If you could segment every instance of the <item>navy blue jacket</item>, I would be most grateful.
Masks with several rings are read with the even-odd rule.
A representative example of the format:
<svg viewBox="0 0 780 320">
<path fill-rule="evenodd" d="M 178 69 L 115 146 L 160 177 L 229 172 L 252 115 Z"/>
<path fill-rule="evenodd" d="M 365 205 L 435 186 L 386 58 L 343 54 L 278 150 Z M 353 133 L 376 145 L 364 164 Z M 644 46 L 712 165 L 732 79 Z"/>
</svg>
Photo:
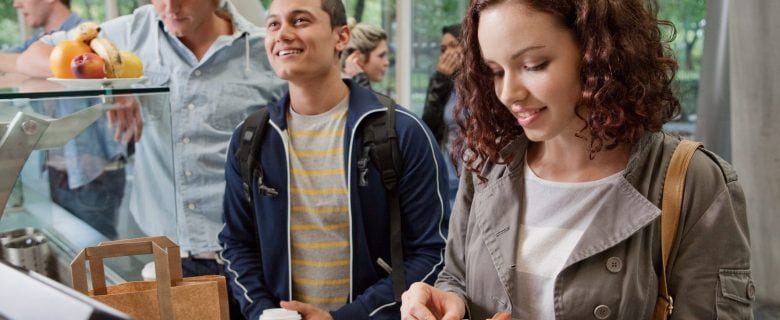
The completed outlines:
<svg viewBox="0 0 780 320">
<path fill-rule="evenodd" d="M 252 184 L 253 199 L 251 204 L 243 196 L 239 166 L 236 155 L 239 139 L 240 127 L 234 132 L 225 171 L 226 187 L 224 202 L 224 214 L 225 226 L 218 236 L 223 248 L 222 255 L 226 262 L 226 273 L 233 296 L 239 301 L 243 313 L 250 319 L 257 319 L 264 309 L 279 307 L 279 300 L 292 300 L 289 221 L 290 209 L 288 154 L 283 136 L 287 136 L 285 111 L 289 100 L 289 92 L 280 103 L 268 106 L 270 118 L 262 143 L 260 155 L 265 184 L 277 190 L 279 195 L 271 196 L 258 194 L 256 182 Z M 365 187 L 358 184 L 359 173 L 357 163 L 362 151 L 360 123 L 367 115 L 385 110 L 372 92 L 357 85 L 350 80 L 345 80 L 351 90 L 344 139 L 346 176 L 350 198 L 351 266 L 351 287 L 348 303 L 331 313 L 334 319 L 400 319 L 399 307 L 394 302 L 390 275 L 377 264 L 378 257 L 390 263 L 389 213 L 383 182 L 375 167 L 370 164 Z M 407 286 L 416 281 L 434 282 L 443 265 L 443 253 L 446 240 L 450 209 L 446 200 L 447 188 L 446 170 L 435 139 L 423 123 L 408 110 L 396 106 L 395 123 L 403 164 L 403 171 L 399 187 Z"/>
</svg>

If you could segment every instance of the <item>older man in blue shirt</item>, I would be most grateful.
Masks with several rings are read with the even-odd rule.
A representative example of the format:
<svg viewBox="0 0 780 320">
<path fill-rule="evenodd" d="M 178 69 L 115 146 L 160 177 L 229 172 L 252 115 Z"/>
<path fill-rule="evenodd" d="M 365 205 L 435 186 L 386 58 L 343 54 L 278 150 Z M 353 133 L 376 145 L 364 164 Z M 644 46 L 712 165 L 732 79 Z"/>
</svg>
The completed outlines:
<svg viewBox="0 0 780 320">
<path fill-rule="evenodd" d="M 253 110 L 281 97 L 285 85 L 271 70 L 264 48 L 265 32 L 242 17 L 229 2 L 217 0 L 199 0 L 180 3 L 163 0 L 153 0 L 152 5 L 142 6 L 132 14 L 103 23 L 101 36 L 110 39 L 121 49 L 135 52 L 144 63 L 147 86 L 170 86 L 170 109 L 163 100 L 140 99 L 144 107 L 143 139 L 136 145 L 134 187 L 129 206 L 136 221 L 144 232 L 151 235 L 163 234 L 178 240 L 184 254 L 183 265 L 185 275 L 217 273 L 222 267 L 216 263 L 220 248 L 216 235 L 221 230 L 222 200 L 224 189 L 224 166 L 229 141 L 234 128 Z M 67 34 L 61 33 L 45 37 L 23 54 L 33 72 L 43 76 L 51 72 L 41 60 L 51 52 L 51 45 L 68 38 Z"/>
<path fill-rule="evenodd" d="M 14 47 L 0 51 L 0 72 L 16 72 L 16 63 L 20 53 L 27 49 L 30 45 L 46 34 L 58 31 L 64 31 L 69 30 L 78 25 L 82 20 L 77 14 L 70 11 L 70 0 L 49 1 L 27 0 L 14 0 L 13 5 L 24 17 L 26 24 L 33 28 L 39 29 L 37 32 L 20 44 Z"/>
</svg>

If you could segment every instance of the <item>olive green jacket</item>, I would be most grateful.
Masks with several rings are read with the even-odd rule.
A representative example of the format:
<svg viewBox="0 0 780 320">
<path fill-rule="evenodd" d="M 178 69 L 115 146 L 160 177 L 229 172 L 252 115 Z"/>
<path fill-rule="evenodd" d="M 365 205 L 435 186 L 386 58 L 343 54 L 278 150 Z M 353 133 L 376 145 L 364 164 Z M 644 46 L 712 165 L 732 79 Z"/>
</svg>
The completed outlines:
<svg viewBox="0 0 780 320">
<path fill-rule="evenodd" d="M 651 319 L 658 294 L 658 275 L 661 268 L 659 221 L 663 180 L 671 155 L 679 140 L 664 133 L 646 134 L 633 149 L 620 187 L 623 197 L 605 204 L 588 227 L 555 280 L 554 297 L 556 319 Z M 689 167 L 676 243 L 672 249 L 668 270 L 669 289 L 675 301 L 672 319 L 752 319 L 753 285 L 750 272 L 750 248 L 744 196 L 733 168 L 714 154 L 700 150 L 695 153 Z M 524 155 L 528 142 L 525 137 L 518 137 L 501 151 L 501 156 L 515 155 L 509 164 L 488 164 L 481 174 L 489 180 L 482 184 L 474 174 L 466 174 L 461 178 L 458 196 L 451 217 L 444 267 L 435 286 L 457 294 L 465 300 L 472 319 L 485 319 L 497 312 L 511 313 L 514 318 L 523 319 L 523 299 L 514 295 L 516 250 L 522 202 Z"/>
</svg>

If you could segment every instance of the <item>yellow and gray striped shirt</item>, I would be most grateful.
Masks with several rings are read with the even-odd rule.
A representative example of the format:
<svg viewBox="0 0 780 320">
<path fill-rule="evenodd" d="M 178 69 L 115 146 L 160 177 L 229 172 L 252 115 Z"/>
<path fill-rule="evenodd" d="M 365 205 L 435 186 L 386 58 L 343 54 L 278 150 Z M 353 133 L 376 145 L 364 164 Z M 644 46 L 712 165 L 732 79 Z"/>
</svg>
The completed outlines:
<svg viewBox="0 0 780 320">
<path fill-rule="evenodd" d="M 344 168 L 344 133 L 349 99 L 347 95 L 335 108 L 319 115 L 305 115 L 297 114 L 290 108 L 287 116 L 289 141 L 291 214 L 290 226 L 291 242 L 293 299 L 314 305 L 325 310 L 334 310 L 344 305 L 347 301 L 350 285 L 350 238 L 349 199 Z"/>
</svg>

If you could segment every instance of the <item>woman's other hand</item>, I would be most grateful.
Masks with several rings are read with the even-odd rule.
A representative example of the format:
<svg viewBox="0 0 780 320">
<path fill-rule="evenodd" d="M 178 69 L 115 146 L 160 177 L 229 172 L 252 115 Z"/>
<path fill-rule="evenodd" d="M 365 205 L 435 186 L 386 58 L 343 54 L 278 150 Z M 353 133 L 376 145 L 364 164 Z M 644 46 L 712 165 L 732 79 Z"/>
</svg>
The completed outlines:
<svg viewBox="0 0 780 320">
<path fill-rule="evenodd" d="M 437 289 L 423 282 L 416 282 L 402 295 L 401 318 L 404 320 L 462 320 L 465 314 L 465 303 L 458 295 Z"/>
<path fill-rule="evenodd" d="M 437 65 L 437 71 L 447 76 L 452 76 L 460 67 L 459 63 L 462 63 L 462 49 L 458 48 L 459 49 L 449 49 L 443 52 L 440 56 Z"/>
<path fill-rule="evenodd" d="M 360 51 L 356 50 L 349 55 L 345 60 L 344 73 L 350 78 L 351 78 L 360 73 L 364 72 L 363 68 L 360 65 L 360 60 L 364 58 Z"/>
</svg>

